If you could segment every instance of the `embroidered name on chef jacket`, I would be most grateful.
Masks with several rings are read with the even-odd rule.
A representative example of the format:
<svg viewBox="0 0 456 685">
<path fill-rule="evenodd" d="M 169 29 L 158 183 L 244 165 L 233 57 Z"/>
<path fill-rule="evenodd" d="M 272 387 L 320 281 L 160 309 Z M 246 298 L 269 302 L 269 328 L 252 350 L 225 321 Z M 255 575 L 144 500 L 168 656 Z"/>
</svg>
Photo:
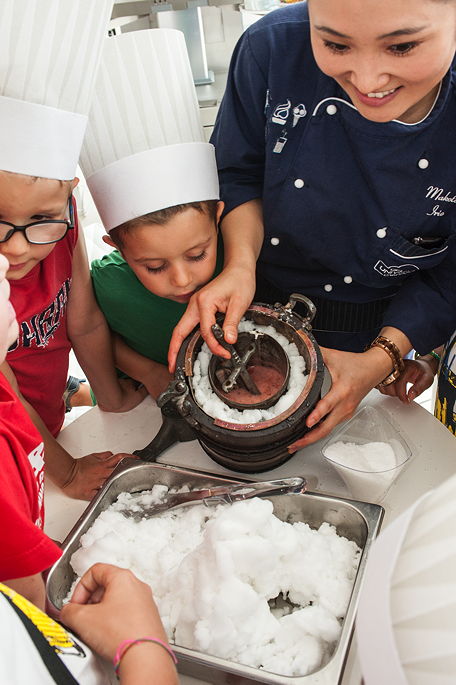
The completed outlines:
<svg viewBox="0 0 456 685">
<path fill-rule="evenodd" d="M 445 191 L 443 188 L 435 186 L 429 186 L 427 189 L 426 198 L 431 199 L 440 203 L 456 203 L 456 195 L 452 194 L 451 191 Z M 427 216 L 431 216 L 440 217 L 444 216 L 446 212 L 444 208 L 440 204 L 436 204 L 430 211 L 426 213 Z"/>
</svg>

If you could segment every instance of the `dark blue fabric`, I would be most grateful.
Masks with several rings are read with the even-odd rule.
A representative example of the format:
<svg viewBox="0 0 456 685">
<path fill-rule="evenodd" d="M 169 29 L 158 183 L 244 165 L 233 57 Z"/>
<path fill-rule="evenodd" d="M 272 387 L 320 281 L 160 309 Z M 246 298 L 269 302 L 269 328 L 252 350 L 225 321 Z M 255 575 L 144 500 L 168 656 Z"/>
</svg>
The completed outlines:
<svg viewBox="0 0 456 685">
<path fill-rule="evenodd" d="M 402 329 L 419 353 L 424 353 L 448 339 L 456 325 L 456 95 L 452 72 L 446 75 L 434 110 L 420 123 L 410 125 L 399 122 L 377 123 L 362 118 L 335 81 L 319 71 L 312 54 L 306 5 L 301 3 L 274 11 L 245 31 L 234 52 L 227 86 L 212 139 L 216 149 L 225 213 L 250 199 L 263 199 L 265 239 L 257 267 L 261 276 L 283 292 L 296 292 L 342 301 L 366 303 L 392 297 L 382 323 Z M 415 245 L 412 238 L 420 236 L 442 237 L 441 243 L 430 249 Z M 423 170 L 417 163 L 424 158 L 430 165 Z M 302 188 L 295 187 L 295 179 L 305 181 Z M 384 238 L 377 236 L 377 230 L 386 229 Z M 335 114 L 328 113 L 327 106 L 337 107 Z M 352 277 L 352 283 L 346 283 L 343 277 Z"/>
</svg>

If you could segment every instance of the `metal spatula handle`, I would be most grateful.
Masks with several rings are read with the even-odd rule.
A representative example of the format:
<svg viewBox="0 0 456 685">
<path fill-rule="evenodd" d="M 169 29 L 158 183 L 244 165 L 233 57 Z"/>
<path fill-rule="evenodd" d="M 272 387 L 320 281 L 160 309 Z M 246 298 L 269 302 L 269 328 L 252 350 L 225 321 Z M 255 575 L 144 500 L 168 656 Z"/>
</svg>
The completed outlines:
<svg viewBox="0 0 456 685">
<path fill-rule="evenodd" d="M 231 503 L 255 497 L 266 497 L 284 494 L 298 494 L 306 491 L 306 482 L 304 478 L 295 477 L 286 479 L 221 486 L 170 495 L 165 502 L 149 506 L 139 511 L 133 511 L 129 509 L 119 510 L 125 517 L 140 520 L 144 518 L 150 518 L 158 514 L 173 508 L 200 503 L 208 505 L 218 503 Z M 142 493 L 135 493 L 137 497 L 141 497 Z"/>
</svg>

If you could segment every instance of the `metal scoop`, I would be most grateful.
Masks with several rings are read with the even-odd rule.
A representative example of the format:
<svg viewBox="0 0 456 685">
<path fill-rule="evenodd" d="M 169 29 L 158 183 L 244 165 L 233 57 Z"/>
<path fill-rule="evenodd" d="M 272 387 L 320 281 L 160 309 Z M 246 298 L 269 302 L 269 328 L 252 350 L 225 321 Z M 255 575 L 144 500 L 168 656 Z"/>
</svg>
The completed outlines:
<svg viewBox="0 0 456 685">
<path fill-rule="evenodd" d="M 201 503 L 209 506 L 213 504 L 226 503 L 230 504 L 255 497 L 269 497 L 284 494 L 300 494 L 306 492 L 306 479 L 299 477 L 285 479 L 223 486 L 182 493 L 171 494 L 165 502 L 151 505 L 143 508 L 139 511 L 133 511 L 129 509 L 118 510 L 123 516 L 137 521 L 150 518 L 171 509 Z M 134 493 L 133 497 L 139 499 L 143 493 Z"/>
<path fill-rule="evenodd" d="M 250 375 L 247 369 L 247 362 L 254 353 L 256 348 L 253 342 L 248 348 L 242 358 L 239 354 L 235 346 L 225 341 L 223 330 L 216 322 L 211 328 L 214 336 L 221 346 L 230 352 L 231 358 L 227 360 L 232 370 L 228 378 L 222 383 L 222 388 L 226 393 L 233 389 L 237 382 L 241 381 L 247 390 L 254 395 L 259 395 L 260 392 Z"/>
</svg>

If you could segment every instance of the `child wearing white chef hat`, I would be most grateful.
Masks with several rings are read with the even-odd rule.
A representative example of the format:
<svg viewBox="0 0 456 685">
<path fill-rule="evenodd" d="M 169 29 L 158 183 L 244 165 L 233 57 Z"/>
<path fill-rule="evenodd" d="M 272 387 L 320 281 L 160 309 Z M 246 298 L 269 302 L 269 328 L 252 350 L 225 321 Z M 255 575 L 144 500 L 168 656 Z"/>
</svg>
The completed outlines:
<svg viewBox="0 0 456 685">
<path fill-rule="evenodd" d="M 192 294 L 206 284 L 221 268 L 221 252 L 218 248 L 217 224 L 224 205 L 219 200 L 219 190 L 214 147 L 204 141 L 197 100 L 183 34 L 176 30 L 155 29 L 130 33 L 109 40 L 104 49 L 80 163 L 106 231 L 105 242 L 119 249 L 92 264 L 92 279 L 97 300 L 112 330 L 117 334 L 115 340 L 116 363 L 119 369 L 143 383 L 152 396 L 157 396 L 170 381 L 166 365 L 168 345 L 174 327 L 183 313 Z"/>
<path fill-rule="evenodd" d="M 105 409 L 124 412 L 143 398 L 133 388 L 120 386 L 114 370 L 109 330 L 93 296 L 82 234 L 78 230 L 76 208 L 71 194 L 78 181 L 74 176 L 84 134 L 97 66 L 113 3 L 109 0 L 6 0 L 0 5 L 0 251 L 10 262 L 7 277 L 11 284 L 11 298 L 19 323 L 19 338 L 10 348 L 2 370 L 16 389 L 45 442 L 47 474 L 72 497 L 89 499 L 99 489 L 120 458 L 109 453 L 93 454 L 78 460 L 72 458 L 54 439 L 61 427 L 65 410 L 62 398 L 66 383 L 70 348 L 74 347 L 78 359 Z"/>
</svg>

